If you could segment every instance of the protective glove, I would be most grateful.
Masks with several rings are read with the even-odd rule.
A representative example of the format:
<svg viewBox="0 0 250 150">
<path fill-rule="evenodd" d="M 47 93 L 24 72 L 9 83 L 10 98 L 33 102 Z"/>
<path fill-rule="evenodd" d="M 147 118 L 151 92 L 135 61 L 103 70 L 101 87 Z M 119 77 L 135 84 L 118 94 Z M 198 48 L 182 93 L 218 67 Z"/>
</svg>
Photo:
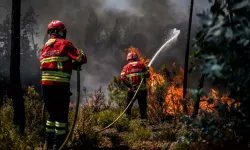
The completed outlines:
<svg viewBox="0 0 250 150">
<path fill-rule="evenodd" d="M 82 69 L 81 68 L 81 64 L 78 62 L 73 62 L 72 64 L 72 68 L 73 70 L 77 70 L 78 67 L 80 67 L 80 72 Z"/>
<path fill-rule="evenodd" d="M 137 89 L 139 85 L 132 85 L 132 86 L 131 90 L 135 92 Z"/>
</svg>

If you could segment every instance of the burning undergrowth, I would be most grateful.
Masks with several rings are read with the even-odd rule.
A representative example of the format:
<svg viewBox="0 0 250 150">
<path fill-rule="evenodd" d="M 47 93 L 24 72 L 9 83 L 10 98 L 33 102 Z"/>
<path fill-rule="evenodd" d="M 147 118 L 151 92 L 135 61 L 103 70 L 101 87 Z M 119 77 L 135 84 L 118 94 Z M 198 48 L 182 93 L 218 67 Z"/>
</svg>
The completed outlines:
<svg viewBox="0 0 250 150">
<path fill-rule="evenodd" d="M 147 82 L 148 92 L 149 107 L 149 111 L 155 113 L 161 108 L 163 108 L 159 110 L 168 114 L 173 115 L 181 114 L 183 111 L 183 87 L 184 71 L 182 67 L 177 68 L 174 62 L 169 68 L 167 65 L 163 68 L 161 72 L 155 71 L 151 65 L 149 69 L 150 73 L 150 77 Z M 229 105 L 235 101 L 233 99 L 229 98 L 227 94 L 220 94 L 218 90 L 212 88 L 209 93 L 206 94 L 200 98 L 200 110 L 210 112 L 216 111 L 218 104 L 222 104 Z M 133 51 L 137 53 L 141 61 L 147 65 L 150 60 L 141 54 L 139 50 L 132 46 L 125 50 L 129 51 Z M 186 98 L 190 101 L 186 104 L 188 108 L 188 113 L 191 114 L 193 110 L 193 104 L 192 97 L 189 91 Z"/>
</svg>

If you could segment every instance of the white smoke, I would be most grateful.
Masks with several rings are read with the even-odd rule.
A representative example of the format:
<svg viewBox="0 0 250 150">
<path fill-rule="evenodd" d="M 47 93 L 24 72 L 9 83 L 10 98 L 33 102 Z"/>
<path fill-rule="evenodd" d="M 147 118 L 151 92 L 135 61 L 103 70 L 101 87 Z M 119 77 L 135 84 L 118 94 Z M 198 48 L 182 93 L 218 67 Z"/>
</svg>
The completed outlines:
<svg viewBox="0 0 250 150">
<path fill-rule="evenodd" d="M 143 16 L 143 14 L 135 4 L 134 6 L 131 0 L 107 0 L 103 1 L 102 9 L 103 8 L 105 10 L 110 10 L 120 12 L 124 12 L 128 14 L 129 15 Z"/>
<path fill-rule="evenodd" d="M 99 21 L 103 24 L 104 28 L 112 29 L 114 26 L 115 19 L 119 17 L 128 16 L 132 18 L 143 17 L 140 27 L 131 32 L 137 32 L 145 36 L 147 42 L 143 44 L 151 48 L 147 48 L 153 53 L 157 50 L 153 46 L 155 41 L 151 39 L 161 40 L 153 36 L 154 31 L 160 26 L 164 26 L 169 23 L 173 25 L 183 23 L 183 27 L 187 28 L 187 21 L 189 13 L 189 6 L 190 0 L 158 0 L 154 1 L 150 0 L 80 0 L 71 1 L 67 0 L 45 0 L 41 1 L 37 0 L 30 1 L 36 12 L 39 16 L 38 17 L 39 30 L 38 37 L 35 37 L 36 42 L 38 43 L 39 47 L 43 47 L 43 40 L 46 32 L 47 24 L 53 19 L 58 19 L 64 22 L 68 29 L 68 39 L 75 44 L 79 41 L 80 48 L 84 49 L 87 55 L 90 53 L 91 49 L 87 48 L 85 49 L 83 42 L 84 41 L 85 25 L 87 24 L 89 15 L 87 10 L 89 7 L 93 7 L 94 11 L 97 12 Z M 119 75 L 122 68 L 119 65 L 123 63 L 119 57 L 114 58 L 110 55 L 110 50 L 107 49 L 105 54 L 99 54 L 104 56 L 97 55 L 93 56 L 96 59 L 89 59 L 87 64 L 82 67 L 91 66 L 91 70 L 82 70 L 82 80 L 84 76 L 84 79 L 82 86 L 86 86 L 88 90 L 97 89 L 100 85 L 107 87 L 109 80 L 115 75 Z M 172 59 L 176 61 L 183 60 L 182 55 L 184 54 L 183 49 L 179 50 L 176 49 L 166 56 L 163 54 L 159 60 L 168 60 Z M 197 18 L 195 14 L 203 9 L 208 7 L 207 2 L 209 0 L 196 0 L 194 7 L 194 22 L 196 22 Z M 5 9 L 0 7 L 0 21 L 4 20 L 8 13 Z M 7 6 L 11 12 L 11 1 L 7 0 L 1 0 L 0 5 Z M 22 12 L 25 12 L 29 4 L 29 0 L 22 0 Z M 107 59 L 114 60 L 115 65 L 106 64 L 100 60 L 101 57 Z M 75 73 L 72 77 L 72 92 L 75 91 L 75 86 L 74 82 L 76 78 Z M 100 67 L 104 68 L 106 69 L 95 69 L 95 62 L 98 62 Z M 147 56 L 148 52 L 146 49 L 141 51 Z M 125 25 L 129 25 L 129 22 L 121 22 Z M 182 33 L 184 33 L 185 29 L 182 29 Z M 183 42 L 181 45 L 185 45 Z M 165 3 L 168 5 L 163 5 Z M 151 55 L 147 57 L 152 57 Z"/>
</svg>

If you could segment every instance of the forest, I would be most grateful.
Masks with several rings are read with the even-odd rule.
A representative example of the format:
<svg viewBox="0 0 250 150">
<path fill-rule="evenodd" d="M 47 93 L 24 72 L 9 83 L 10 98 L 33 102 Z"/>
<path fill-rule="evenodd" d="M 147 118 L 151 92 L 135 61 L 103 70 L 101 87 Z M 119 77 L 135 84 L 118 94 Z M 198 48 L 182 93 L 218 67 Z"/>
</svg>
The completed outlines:
<svg viewBox="0 0 250 150">
<path fill-rule="evenodd" d="M 249 39 L 250 35 L 250 0 L 209 0 L 211 7 L 207 10 L 198 13 L 199 23 L 194 42 L 188 39 L 187 47 L 185 66 L 177 66 L 175 62 L 163 64 L 159 68 L 149 67 L 150 77 L 147 82 L 147 107 L 148 120 L 146 126 L 142 126 L 139 119 L 139 108 L 134 106 L 132 110 L 132 118 L 130 122 L 124 115 L 109 128 L 101 132 L 97 132 L 113 122 L 124 110 L 127 91 L 118 74 L 109 81 L 108 88 L 108 95 L 106 96 L 101 86 L 92 92 L 81 88 L 81 103 L 79 107 L 77 120 L 71 137 L 65 147 L 71 149 L 130 149 L 137 150 L 141 149 L 188 150 L 244 150 L 250 148 L 250 87 L 250 72 L 249 63 L 250 53 L 249 49 L 250 43 Z M 34 149 L 38 150 L 42 149 L 45 129 L 44 125 L 43 106 L 44 102 L 41 96 L 40 82 L 41 78 L 40 63 L 38 57 L 41 50 L 35 40 L 39 27 L 37 21 L 38 15 L 31 5 L 26 12 L 20 15 L 20 1 L 13 1 L 11 15 L 7 15 L 0 25 L 0 143 L 0 149 Z M 104 54 L 101 50 L 109 48 L 121 49 L 121 53 L 116 51 L 115 54 L 126 54 L 130 51 L 135 51 L 143 62 L 147 65 L 151 59 L 145 56 L 140 49 L 144 45 L 138 40 L 144 37 L 133 31 L 139 21 L 135 20 L 127 26 L 122 26 L 127 18 L 117 18 L 115 26 L 104 34 L 100 34 L 104 29 L 94 10 L 89 8 L 88 24 L 86 28 L 84 45 L 95 45 L 96 53 Z M 200 72 L 200 77 L 195 80 L 196 88 L 191 89 L 187 88 L 187 75 L 193 72 Z M 162 43 L 162 38 L 171 25 L 157 30 L 159 40 L 151 47 L 156 47 Z M 69 128 L 72 126 L 76 108 L 74 103 L 69 112 Z M 204 82 L 208 78 L 214 85 L 209 91 L 204 90 Z M 191 13 L 194 0 L 191 0 Z"/>
</svg>

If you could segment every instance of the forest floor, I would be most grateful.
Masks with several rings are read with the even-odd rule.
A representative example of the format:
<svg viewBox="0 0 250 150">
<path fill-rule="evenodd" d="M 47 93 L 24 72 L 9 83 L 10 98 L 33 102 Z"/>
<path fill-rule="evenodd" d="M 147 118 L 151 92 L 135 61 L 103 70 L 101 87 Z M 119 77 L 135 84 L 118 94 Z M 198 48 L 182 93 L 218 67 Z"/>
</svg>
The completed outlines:
<svg viewBox="0 0 250 150">
<path fill-rule="evenodd" d="M 95 147 L 87 148 L 89 146 L 86 146 L 86 149 L 110 149 L 129 150 L 127 149 L 136 150 L 161 150 L 178 149 L 177 147 L 181 146 L 180 148 L 183 146 L 179 145 L 176 145 L 179 136 L 183 135 L 186 131 L 181 124 L 177 124 L 161 123 L 157 125 L 148 124 L 142 125 L 144 124 L 138 124 L 138 120 L 134 120 L 132 121 L 133 127 L 133 129 L 128 129 L 128 131 L 120 131 L 116 129 L 118 128 L 110 128 L 100 133 L 100 137 L 98 139 L 98 143 Z M 100 130 L 102 128 L 99 126 L 94 126 L 93 128 L 95 132 L 96 131 Z M 40 148 L 35 149 L 38 150 L 42 150 L 41 146 Z M 71 149 L 76 149 L 74 148 L 68 148 Z"/>
</svg>

